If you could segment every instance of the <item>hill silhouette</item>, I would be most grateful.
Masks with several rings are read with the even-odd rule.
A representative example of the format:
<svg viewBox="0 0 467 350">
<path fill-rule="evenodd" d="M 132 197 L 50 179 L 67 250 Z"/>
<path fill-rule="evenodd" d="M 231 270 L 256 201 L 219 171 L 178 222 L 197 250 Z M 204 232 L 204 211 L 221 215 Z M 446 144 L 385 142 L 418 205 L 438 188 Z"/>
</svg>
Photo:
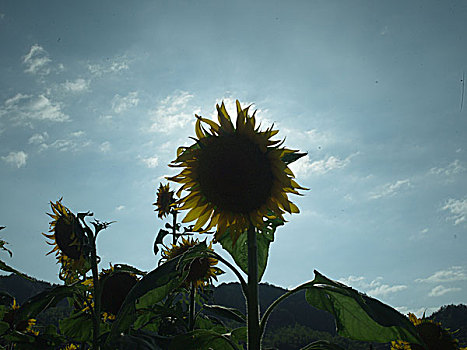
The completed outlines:
<svg viewBox="0 0 467 350">
<path fill-rule="evenodd" d="M 347 349 L 369 349 L 369 343 L 356 342 L 337 336 L 333 317 L 328 313 L 314 308 L 307 303 L 303 290 L 284 300 L 272 313 L 267 324 L 264 344 L 270 347 L 283 350 L 296 349 L 304 346 L 314 340 L 323 339 L 331 341 L 340 345 Z M 459 341 L 462 346 L 467 346 L 467 305 L 460 304 L 444 306 L 427 318 L 441 323 L 443 327 L 448 328 Z M 31 297 L 55 285 L 32 278 L 28 280 L 14 274 L 6 276 L 0 276 L 0 292 L 7 292 L 21 304 Z M 245 302 L 239 283 L 223 283 L 213 288 L 208 304 L 216 304 L 236 308 L 245 313 Z M 262 314 L 273 301 L 286 292 L 286 289 L 265 283 L 259 285 L 260 309 Z M 58 324 L 58 320 L 66 316 L 71 311 L 65 299 L 56 306 L 46 311 L 38 316 L 38 322 L 45 324 Z M 371 349 L 389 349 L 388 344 L 373 344 Z"/>
</svg>

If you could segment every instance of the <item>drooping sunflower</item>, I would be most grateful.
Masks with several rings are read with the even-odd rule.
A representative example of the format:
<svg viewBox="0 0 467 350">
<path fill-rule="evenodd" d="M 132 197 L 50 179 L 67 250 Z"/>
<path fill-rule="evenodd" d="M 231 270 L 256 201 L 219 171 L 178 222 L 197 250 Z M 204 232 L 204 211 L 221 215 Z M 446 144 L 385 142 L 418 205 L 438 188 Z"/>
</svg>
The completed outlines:
<svg viewBox="0 0 467 350">
<path fill-rule="evenodd" d="M 62 204 L 61 199 L 54 203 L 50 202 L 53 213 L 48 215 L 53 219 L 50 223 L 49 234 L 42 233 L 44 236 L 52 241 L 47 243 L 55 247 L 46 255 L 51 254 L 55 252 L 56 259 L 62 266 L 59 276 L 63 281 L 74 282 L 77 278 L 77 272 L 83 272 L 83 269 L 86 269 L 86 256 L 84 246 L 86 241 L 86 237 L 84 231 L 77 218 L 71 211 Z"/>
<path fill-rule="evenodd" d="M 272 217 L 283 219 L 283 213 L 299 213 L 298 207 L 287 198 L 289 193 L 300 194 L 297 190 L 302 189 L 294 180 L 294 175 L 283 160 L 288 155 L 299 152 L 282 147 L 282 141 L 270 139 L 279 132 L 271 127 L 263 131 L 256 125 L 255 112 L 252 116 L 248 115 L 249 107 L 243 109 L 237 99 L 237 118 L 235 127 L 223 104 L 216 105 L 219 124 L 196 114 L 196 143 L 190 147 L 180 147 L 177 152 L 177 158 L 169 166 L 183 168 L 179 174 L 168 179 L 183 185 L 177 193 L 179 197 L 184 189 L 190 193 L 178 201 L 180 210 L 190 209 L 182 222 L 189 222 L 196 220 L 193 230 L 205 232 L 217 226 L 215 238 L 220 238 L 228 227 L 235 240 L 252 224 L 259 228 L 264 226 L 263 218 Z"/>
<path fill-rule="evenodd" d="M 127 271 L 121 271 L 117 270 L 111 265 L 109 269 L 103 269 L 99 276 L 99 280 L 102 284 L 101 301 L 101 309 L 102 317 L 105 321 L 108 319 L 113 320 L 115 317 L 129 292 L 138 281 L 138 277 L 134 274 Z M 81 283 L 91 288 L 93 287 L 93 281 L 91 277 L 85 281 Z M 92 293 L 89 293 L 89 304 L 94 305 L 93 300 Z M 83 310 L 89 309 L 89 307 L 85 307 Z"/>
<path fill-rule="evenodd" d="M 216 267 L 218 260 L 211 257 L 198 257 L 193 259 L 190 265 L 185 267 L 190 270 L 189 271 L 187 276 L 183 283 L 182 287 L 188 288 L 193 284 L 195 288 L 204 287 L 212 283 L 212 279 L 217 280 L 217 276 L 223 273 L 223 272 L 220 268 Z M 165 249 L 161 251 L 162 262 L 173 259 L 181 255 L 199 243 L 198 239 L 182 238 L 182 242 Z M 212 251 L 212 242 L 207 248 Z"/>
<path fill-rule="evenodd" d="M 415 326 L 420 337 L 426 345 L 426 348 L 420 345 L 399 340 L 391 342 L 391 350 L 462 350 L 466 348 L 460 348 L 458 342 L 447 329 L 443 328 L 440 323 L 435 322 L 424 317 L 418 318 L 413 314 L 409 312 L 409 318 L 412 323 Z"/>
<path fill-rule="evenodd" d="M 157 191 L 157 199 L 155 203 L 152 204 L 156 206 L 155 212 L 156 210 L 158 213 L 158 217 L 162 219 L 168 215 L 169 215 L 174 203 L 175 203 L 174 192 L 170 190 L 169 184 L 164 185 L 163 186 L 161 182 Z"/>
</svg>

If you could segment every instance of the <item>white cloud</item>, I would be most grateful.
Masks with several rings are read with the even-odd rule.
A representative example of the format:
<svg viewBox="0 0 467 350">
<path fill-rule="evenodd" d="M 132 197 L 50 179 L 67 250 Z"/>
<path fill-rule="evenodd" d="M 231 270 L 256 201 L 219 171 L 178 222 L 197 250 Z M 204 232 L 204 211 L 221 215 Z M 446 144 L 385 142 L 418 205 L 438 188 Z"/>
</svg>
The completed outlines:
<svg viewBox="0 0 467 350">
<path fill-rule="evenodd" d="M 49 136 L 47 132 L 42 132 L 44 133 L 37 133 L 31 136 L 28 141 L 29 144 L 39 145 L 45 143 Z"/>
<path fill-rule="evenodd" d="M 26 67 L 25 72 L 33 74 L 48 75 L 51 71 L 50 64 L 51 60 L 48 54 L 44 48 L 37 44 L 34 44 L 31 48 L 29 52 L 23 57 L 23 63 Z"/>
<path fill-rule="evenodd" d="M 118 206 L 114 209 L 117 211 L 121 211 L 125 209 L 125 206 L 123 205 L 119 205 L 121 206 Z"/>
<path fill-rule="evenodd" d="M 384 296 L 404 290 L 408 288 L 406 285 L 396 285 L 390 286 L 386 284 L 382 284 L 372 289 L 367 291 L 368 294 L 374 297 Z"/>
<path fill-rule="evenodd" d="M 414 314 L 418 317 L 420 318 L 424 315 L 429 316 L 438 310 L 439 310 L 439 307 L 425 307 L 416 309 L 410 308 L 406 306 L 398 306 L 400 307 L 395 307 L 396 310 L 403 314 L 407 315 L 410 313 Z"/>
<path fill-rule="evenodd" d="M 19 152 L 11 152 L 6 156 L 1 156 L 2 160 L 9 164 L 16 166 L 18 168 L 20 168 L 26 165 L 26 163 L 28 156 L 25 152 L 21 151 L 17 151 Z"/>
<path fill-rule="evenodd" d="M 361 276 L 351 276 L 339 279 L 338 281 L 344 284 L 352 287 L 360 291 L 362 291 L 373 297 L 387 296 L 387 295 L 399 292 L 408 288 L 406 285 L 393 285 L 383 284 L 383 277 L 378 277 L 374 279 L 370 282 L 367 282 L 365 277 Z"/>
<path fill-rule="evenodd" d="M 142 158 L 142 160 L 146 165 L 149 168 L 154 168 L 158 165 L 159 161 L 158 157 L 157 156 L 153 156 L 155 157 Z"/>
<path fill-rule="evenodd" d="M 89 89 L 90 81 L 82 78 L 79 78 L 73 81 L 68 81 L 68 80 L 64 83 L 61 84 L 62 88 L 67 91 L 70 92 L 75 93 L 87 91 Z"/>
<path fill-rule="evenodd" d="M 431 297 L 436 297 L 441 296 L 448 293 L 460 291 L 462 289 L 460 288 L 454 287 L 456 288 L 448 288 L 441 285 L 438 285 L 432 289 L 428 295 Z"/>
<path fill-rule="evenodd" d="M 110 142 L 106 141 L 102 143 L 101 144 L 99 147 L 100 151 L 104 153 L 106 153 L 110 151 L 111 150 L 111 146 Z"/>
<path fill-rule="evenodd" d="M 125 56 L 121 56 L 119 57 L 115 57 L 111 59 L 107 59 L 107 62 L 104 64 L 88 64 L 88 70 L 95 76 L 101 76 L 105 74 L 119 73 L 120 72 L 129 69 L 129 59 Z"/>
<path fill-rule="evenodd" d="M 445 167 L 444 168 L 440 168 L 436 167 L 430 169 L 429 173 L 437 175 L 440 175 L 449 176 L 461 173 L 465 171 L 466 169 L 461 163 L 458 159 L 457 159 Z"/>
<path fill-rule="evenodd" d="M 453 266 L 445 270 L 441 270 L 436 272 L 432 275 L 426 278 L 420 278 L 415 280 L 416 282 L 437 283 L 442 283 L 459 281 L 463 281 L 467 280 L 467 272 L 465 268 L 461 266 Z"/>
<path fill-rule="evenodd" d="M 47 97 L 43 95 L 35 96 L 18 93 L 13 97 L 5 101 L 2 108 L 0 108 L 0 117 L 5 115 L 11 119 L 14 122 L 20 125 L 30 125 L 31 121 L 37 120 L 42 121 L 64 122 L 70 120 L 69 116 L 62 112 L 60 104 L 52 101 Z"/>
<path fill-rule="evenodd" d="M 355 153 L 347 157 L 343 160 L 339 158 L 334 156 L 330 156 L 326 159 L 323 159 L 312 162 L 308 154 L 290 165 L 291 169 L 297 177 L 304 177 L 315 174 L 318 175 L 322 175 L 334 170 L 342 168 L 346 166 L 350 163 L 352 157 L 353 157 L 359 153 Z"/>
<path fill-rule="evenodd" d="M 112 111 L 119 114 L 124 112 L 133 107 L 137 106 L 139 102 L 138 93 L 136 92 L 130 92 L 128 95 L 123 97 L 117 94 L 112 100 Z"/>
<path fill-rule="evenodd" d="M 393 183 L 388 183 L 380 187 L 377 191 L 370 193 L 370 198 L 373 199 L 377 199 L 385 197 L 388 197 L 396 195 L 399 191 L 413 187 L 409 179 L 404 179 L 406 180 L 399 180 Z"/>
<path fill-rule="evenodd" d="M 454 225 L 457 225 L 467 221 L 467 198 L 465 198 L 461 200 L 450 198 L 449 198 L 441 209 L 442 210 L 449 211 L 451 215 L 451 216 L 448 217 L 448 220 L 454 221 Z"/>
<path fill-rule="evenodd" d="M 152 132 L 170 133 L 174 131 L 178 131 L 195 121 L 194 113 L 195 114 L 200 112 L 189 106 L 189 102 L 193 99 L 193 95 L 185 91 L 181 91 L 168 96 L 159 103 L 156 109 L 150 112 L 152 123 L 149 129 Z"/>
</svg>

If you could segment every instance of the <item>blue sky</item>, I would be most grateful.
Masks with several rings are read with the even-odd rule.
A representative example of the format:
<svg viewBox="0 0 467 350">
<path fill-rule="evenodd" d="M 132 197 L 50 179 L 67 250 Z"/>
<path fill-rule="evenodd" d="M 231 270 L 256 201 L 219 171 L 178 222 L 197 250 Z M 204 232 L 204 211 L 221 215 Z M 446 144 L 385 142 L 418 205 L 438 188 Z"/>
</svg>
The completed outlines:
<svg viewBox="0 0 467 350">
<path fill-rule="evenodd" d="M 194 113 L 213 118 L 216 104 L 223 99 L 233 115 L 235 98 L 245 105 L 253 103 L 265 128 L 274 122 L 287 146 L 309 153 L 292 167 L 300 184 L 311 189 L 302 197 L 291 198 L 301 208 L 301 214 L 287 217 L 289 222 L 277 231 L 264 281 L 288 288 L 313 278 L 313 269 L 344 282 L 403 311 L 430 312 L 445 304 L 467 303 L 467 107 L 462 105 L 462 75 L 467 69 L 467 3 L 463 1 L 351 1 L 141 1 L 137 2 L 115 1 L 1 1 L 0 6 L 0 147 L 0 224 L 8 227 L 1 232 L 15 256 L 2 258 L 11 265 L 40 279 L 57 282 L 58 268 L 41 234 L 48 231 L 49 201 L 60 199 L 74 212 L 91 210 L 99 220 L 116 221 L 98 240 L 103 267 L 111 263 L 128 263 L 149 271 L 157 265 L 151 249 L 156 234 L 163 225 L 152 210 L 157 185 L 168 175 L 175 173 L 166 165 L 175 158 L 177 146 L 192 144 Z M 228 273 L 219 280 L 231 282 L 235 278 Z"/>
</svg>

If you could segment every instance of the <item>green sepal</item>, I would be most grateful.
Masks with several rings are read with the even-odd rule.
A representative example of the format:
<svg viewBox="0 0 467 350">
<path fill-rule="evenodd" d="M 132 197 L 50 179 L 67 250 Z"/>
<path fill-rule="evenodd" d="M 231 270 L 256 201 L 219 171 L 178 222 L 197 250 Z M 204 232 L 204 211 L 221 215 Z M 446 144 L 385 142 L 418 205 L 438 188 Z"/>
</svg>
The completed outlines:
<svg viewBox="0 0 467 350">
<path fill-rule="evenodd" d="M 289 152 L 284 154 L 281 158 L 282 161 L 288 165 L 303 157 L 307 155 L 307 153 L 300 153 L 297 151 L 292 151 L 294 152 Z"/>
</svg>

